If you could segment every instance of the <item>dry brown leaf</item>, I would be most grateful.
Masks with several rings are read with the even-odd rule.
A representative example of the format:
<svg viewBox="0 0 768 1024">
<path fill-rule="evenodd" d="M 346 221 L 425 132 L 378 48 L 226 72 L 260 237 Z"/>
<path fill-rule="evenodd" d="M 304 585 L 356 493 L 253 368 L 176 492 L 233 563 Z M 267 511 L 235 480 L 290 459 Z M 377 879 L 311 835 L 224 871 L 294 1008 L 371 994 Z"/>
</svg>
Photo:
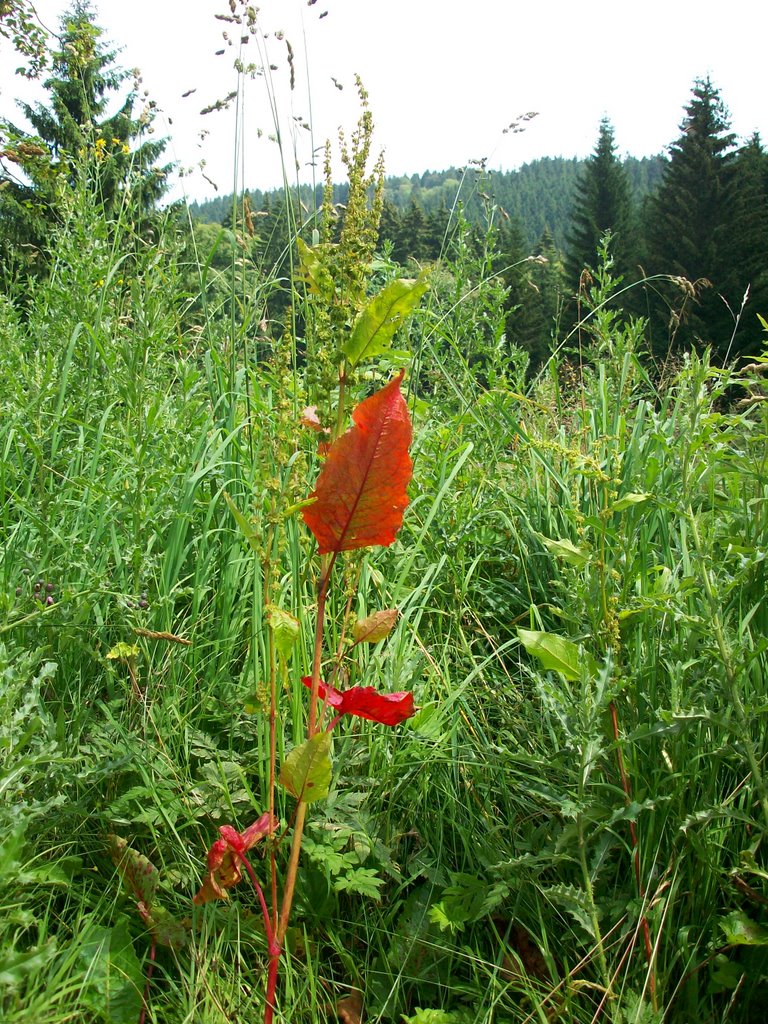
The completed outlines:
<svg viewBox="0 0 768 1024">
<path fill-rule="evenodd" d="M 337 1001 L 336 1010 L 339 1021 L 343 1024 L 361 1024 L 363 1007 L 363 999 L 362 992 L 357 989 L 352 989 L 350 994 Z"/>
</svg>

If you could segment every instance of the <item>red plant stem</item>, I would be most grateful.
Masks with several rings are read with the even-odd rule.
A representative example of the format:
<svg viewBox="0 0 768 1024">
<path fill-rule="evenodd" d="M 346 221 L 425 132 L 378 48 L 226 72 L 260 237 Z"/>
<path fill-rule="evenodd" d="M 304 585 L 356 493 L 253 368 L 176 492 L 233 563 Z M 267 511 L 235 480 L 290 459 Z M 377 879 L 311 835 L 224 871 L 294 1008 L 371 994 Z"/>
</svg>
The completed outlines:
<svg viewBox="0 0 768 1024">
<path fill-rule="evenodd" d="M 318 695 L 321 667 L 324 630 L 324 622 L 328 585 L 337 554 L 333 552 L 330 556 L 323 556 L 321 563 L 321 574 L 318 589 L 318 594 L 312 674 L 312 681 L 310 697 L 307 735 L 310 739 L 318 730 L 317 725 L 317 715 Z"/>
<path fill-rule="evenodd" d="M 613 735 L 616 745 L 617 759 L 625 800 L 628 806 L 631 802 L 631 790 L 628 777 L 626 773 L 622 750 L 619 740 L 618 716 L 615 702 L 611 701 L 609 706 L 611 717 Z M 657 1010 L 657 999 L 655 969 L 653 962 L 653 946 L 651 940 L 649 924 L 646 916 L 643 912 L 640 919 L 646 957 L 650 971 L 649 980 L 649 987 L 653 1010 Z M 629 825 L 631 844 L 633 852 L 632 857 L 638 893 L 641 900 L 645 900 L 646 890 L 642 881 L 639 844 L 636 826 L 634 821 L 630 820 Z"/>
<path fill-rule="evenodd" d="M 237 852 L 235 854 L 245 867 L 248 873 L 258 897 L 262 913 L 268 946 L 269 958 L 264 1024 L 272 1024 L 275 1005 L 275 995 L 279 964 L 282 946 L 277 940 L 264 894 L 257 877 L 248 859 L 244 854 Z"/>
<path fill-rule="evenodd" d="M 270 701 L 269 718 L 269 761 L 268 806 L 270 828 L 273 832 L 276 823 L 275 812 L 276 737 L 277 699 L 277 661 L 274 640 L 274 636 L 270 630 L 269 657 L 270 661 L 269 680 Z M 271 903 L 273 916 L 272 924 L 273 932 L 276 928 L 278 915 L 277 878 L 276 854 L 274 842 L 269 842 L 269 851 Z M 272 565 L 270 556 L 272 551 L 274 538 L 274 527 L 268 533 L 265 558 L 263 564 L 263 602 L 265 607 L 271 603 L 271 571 Z M 272 503 L 274 512 L 274 498 Z"/>
<path fill-rule="evenodd" d="M 153 936 L 149 957 L 149 964 L 146 975 L 144 991 L 142 997 L 142 1005 L 140 1014 L 138 1024 L 145 1024 L 146 1016 L 148 1008 L 149 992 L 151 981 L 153 975 L 156 953 L 156 941 Z"/>
</svg>

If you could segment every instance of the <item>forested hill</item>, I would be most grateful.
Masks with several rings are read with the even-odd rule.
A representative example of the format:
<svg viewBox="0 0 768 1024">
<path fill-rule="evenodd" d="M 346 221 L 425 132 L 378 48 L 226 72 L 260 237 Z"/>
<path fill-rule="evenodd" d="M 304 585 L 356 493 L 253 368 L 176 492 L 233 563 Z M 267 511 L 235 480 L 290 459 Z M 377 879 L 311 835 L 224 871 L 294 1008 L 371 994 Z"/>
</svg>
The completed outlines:
<svg viewBox="0 0 768 1024">
<path fill-rule="evenodd" d="M 481 221 L 489 200 L 518 221 L 528 243 L 533 247 L 547 228 L 559 248 L 564 248 L 575 190 L 586 161 L 573 158 L 545 157 L 524 165 L 516 171 L 485 171 L 475 166 L 388 177 L 385 183 L 385 197 L 401 214 L 414 203 L 428 213 L 444 208 L 449 210 L 460 200 L 470 221 Z M 623 161 L 636 201 L 641 201 L 659 183 L 665 158 L 656 156 L 639 159 L 630 156 Z M 202 222 L 223 223 L 232 215 L 232 194 L 190 204 L 191 216 Z M 256 210 L 279 201 L 282 189 L 266 192 L 256 189 L 249 192 L 251 207 Z M 320 203 L 322 188 L 319 184 L 314 190 L 311 186 L 302 187 L 302 199 L 307 207 Z M 346 203 L 347 184 L 334 187 L 335 202 Z"/>
</svg>

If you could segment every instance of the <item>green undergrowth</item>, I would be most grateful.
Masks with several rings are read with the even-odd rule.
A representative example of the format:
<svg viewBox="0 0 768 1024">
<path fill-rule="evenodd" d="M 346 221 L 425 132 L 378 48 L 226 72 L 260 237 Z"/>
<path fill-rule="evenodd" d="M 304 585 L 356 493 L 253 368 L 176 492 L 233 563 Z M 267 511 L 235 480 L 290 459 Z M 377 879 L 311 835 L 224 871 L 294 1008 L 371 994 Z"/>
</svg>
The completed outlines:
<svg viewBox="0 0 768 1024">
<path fill-rule="evenodd" d="M 504 292 L 486 255 L 468 251 L 460 216 L 424 303 L 390 361 L 408 363 L 415 473 L 404 527 L 391 549 L 349 560 L 349 578 L 361 574 L 355 614 L 397 606 L 394 632 L 363 656 L 362 684 L 414 692 L 419 712 L 393 731 L 357 722 L 334 745 L 334 785 L 309 818 L 277 1017 L 290 1022 L 333 1020 L 339 999 L 363 1000 L 366 1021 L 427 1023 L 762 1021 L 768 983 L 766 713 L 768 474 L 764 410 L 756 372 L 718 369 L 693 353 L 662 378 L 644 362 L 643 324 L 628 323 L 606 304 L 613 288 L 608 255 L 580 329 L 533 380 L 503 328 Z M 268 750 L 263 545 L 279 524 L 269 555 L 272 593 L 300 622 L 301 638 L 280 674 L 279 760 L 295 741 L 288 723 L 301 720 L 312 641 L 312 538 L 294 511 L 317 464 L 316 437 L 299 419 L 325 385 L 303 365 L 313 308 L 298 277 L 284 319 L 297 333 L 266 333 L 263 324 L 274 282 L 260 271 L 228 313 L 209 307 L 211 259 L 195 251 L 173 217 L 150 243 L 102 221 L 83 196 L 54 238 L 51 276 L 30 292 L 0 296 L 0 872 L 0 1016 L 10 1024 L 138 1021 L 150 940 L 112 865 L 106 836 L 116 832 L 158 868 L 160 903 L 189 929 L 185 946 L 160 949 L 149 994 L 149 1019 L 170 1024 L 259 1019 L 267 952 L 255 897 L 242 886 L 229 902 L 192 909 L 208 849 L 221 823 L 242 828 L 261 812 Z M 331 600 L 330 623 L 339 622 L 347 595 L 343 586 Z M 403 272 L 383 256 L 375 265 L 382 282 Z M 229 502 L 250 525 L 246 538 Z"/>
</svg>

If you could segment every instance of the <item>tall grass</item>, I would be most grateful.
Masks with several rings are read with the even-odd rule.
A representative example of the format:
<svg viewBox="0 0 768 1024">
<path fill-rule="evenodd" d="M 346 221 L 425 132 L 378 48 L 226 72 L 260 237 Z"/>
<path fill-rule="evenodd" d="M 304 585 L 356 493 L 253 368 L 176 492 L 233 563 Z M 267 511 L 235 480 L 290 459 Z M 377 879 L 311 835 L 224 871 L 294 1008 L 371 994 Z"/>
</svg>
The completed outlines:
<svg viewBox="0 0 768 1024">
<path fill-rule="evenodd" d="M 364 658 L 365 681 L 415 692 L 420 712 L 388 736 L 360 722 L 336 747 L 334 788 L 311 816 L 278 1014 L 283 1021 L 326 1021 L 341 997 L 360 992 L 368 1021 L 471 1022 L 762 1020 L 766 995 L 766 605 L 766 419 L 761 402 L 740 409 L 733 397 L 748 379 L 691 354 L 659 385 L 644 359 L 643 328 L 615 312 L 608 254 L 574 344 L 526 382 L 524 357 L 503 334 L 505 294 L 486 254 L 472 255 L 459 217 L 425 306 L 411 327 L 415 478 L 404 528 L 394 547 L 361 560 L 357 614 L 395 605 L 401 613 L 393 634 Z M 303 526 L 274 512 L 307 496 L 315 454 L 295 415 L 319 384 L 299 359 L 314 310 L 299 282 L 290 282 L 289 335 L 252 339 L 276 286 L 276 275 L 260 267 L 244 294 L 242 267 L 233 267 L 227 316 L 210 289 L 211 259 L 195 250 L 172 216 L 151 244 L 103 221 L 85 190 L 75 196 L 52 244 L 52 274 L 31 293 L 0 297 L 0 530 L 0 805 L 3 894 L 0 906 L 0 1016 L 10 1024 L 138 1020 L 149 940 L 108 859 L 106 835 L 116 831 L 158 866 L 162 902 L 191 927 L 185 948 L 160 951 L 150 992 L 150 1020 L 207 1024 L 259 1016 L 267 951 L 254 900 L 238 890 L 231 903 L 190 910 L 217 825 L 247 823 L 264 806 L 268 745 L 263 560 L 268 554 L 272 593 L 302 624 L 302 639 L 280 679 L 279 757 L 293 744 L 305 701 L 301 678 L 311 660 L 312 548 Z M 521 643 L 520 627 L 570 642 L 578 657 L 575 675 L 549 669 Z M 251 522 L 255 552 L 231 515 L 226 494 Z M 332 600 L 331 623 L 343 613 L 342 592 Z M 401 272 L 382 259 L 379 274 Z"/>
</svg>

